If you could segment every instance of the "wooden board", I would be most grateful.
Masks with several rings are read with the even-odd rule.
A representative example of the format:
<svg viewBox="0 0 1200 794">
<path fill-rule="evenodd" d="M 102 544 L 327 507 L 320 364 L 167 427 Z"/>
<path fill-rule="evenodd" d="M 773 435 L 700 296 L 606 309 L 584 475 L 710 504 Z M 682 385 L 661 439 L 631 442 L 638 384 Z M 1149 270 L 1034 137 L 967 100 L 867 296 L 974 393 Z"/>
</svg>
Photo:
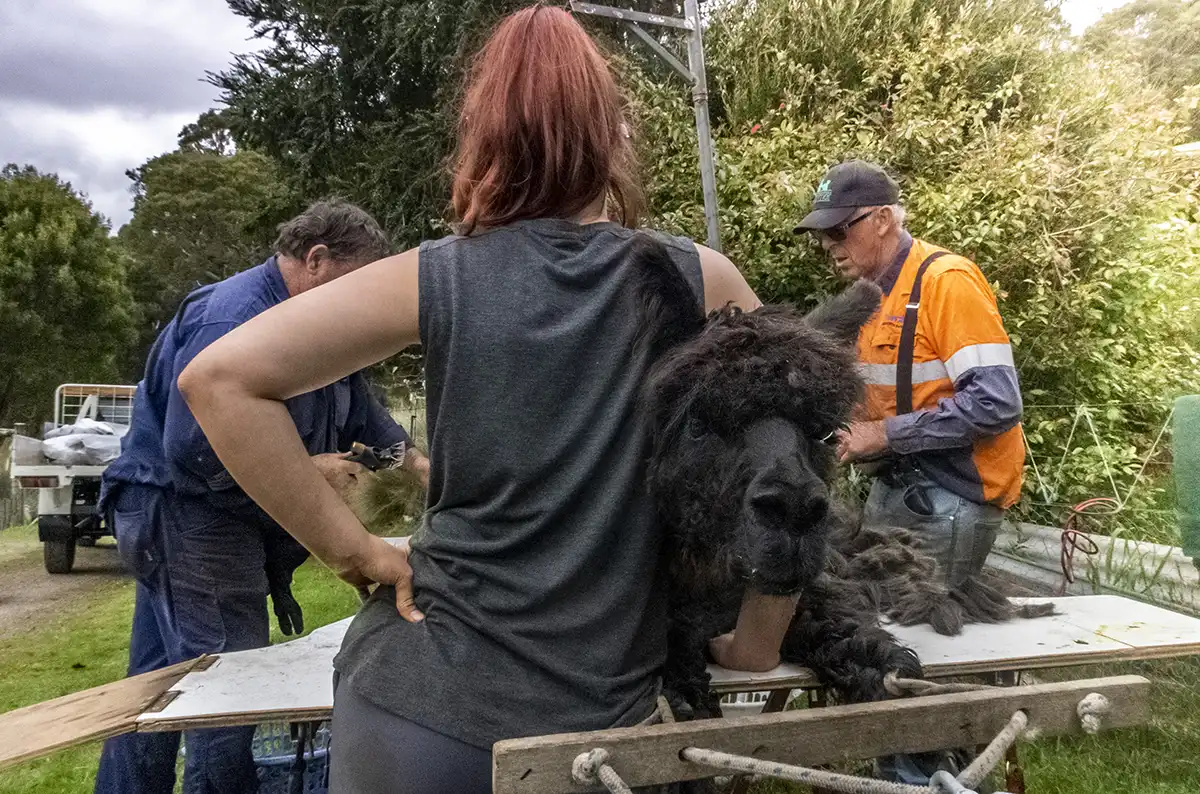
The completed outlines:
<svg viewBox="0 0 1200 794">
<path fill-rule="evenodd" d="M 982 624 L 967 625 L 961 635 L 950 637 L 941 636 L 927 626 L 886 626 L 899 640 L 919 653 L 927 678 L 941 678 L 987 672 L 1022 670 L 1200 654 L 1200 620 L 1119 596 L 1080 596 L 1076 597 L 1017 599 L 1013 601 L 1054 602 L 1058 615 L 992 625 Z M 811 672 L 799 665 L 783 665 L 768 673 L 752 674 L 730 671 L 710 665 L 714 691 L 725 693 L 789 688 L 802 689 L 820 685 Z"/>
<path fill-rule="evenodd" d="M 1066 599 L 1068 612 L 1065 619 L 1077 625 L 1092 628 L 1096 635 L 1117 641 L 1136 649 L 1157 654 L 1200 653 L 1200 639 L 1195 628 L 1200 622 L 1195 618 L 1166 609 L 1117 596 L 1107 595 Z"/>
<path fill-rule="evenodd" d="M 629 786 L 647 786 L 711 776 L 715 772 L 681 760 L 682 748 L 692 746 L 786 763 L 812 766 L 883 755 L 987 744 L 1008 722 L 1015 710 L 1026 711 L 1030 727 L 1047 736 L 1082 732 L 1076 704 L 1090 692 L 1100 692 L 1111 701 L 1112 711 L 1103 721 L 1104 730 L 1145 724 L 1149 718 L 1149 681 L 1134 676 L 1017 687 L 876 703 L 792 711 L 767 715 L 541 737 L 500 742 L 493 747 L 493 794 L 558 794 L 601 790 L 572 782 L 571 763 L 580 754 L 599 747 L 610 752 L 610 764 Z"/>
<path fill-rule="evenodd" d="M 134 731 L 138 716 L 147 710 L 192 669 L 206 661 L 202 658 L 8 712 L 0 716 L 0 769 L 47 755 L 61 749 Z"/>
<path fill-rule="evenodd" d="M 942 637 L 927 626 L 889 627 L 899 639 L 914 648 L 922 659 L 928 677 L 937 678 L 996 671 L 1020 670 L 1200 653 L 1200 620 L 1115 596 L 1085 596 L 1031 601 L 1053 601 L 1060 615 L 993 625 L 969 625 L 959 637 Z M 141 715 L 139 731 L 177 730 L 187 727 L 242 725 L 271 720 L 326 720 L 332 712 L 332 663 L 350 619 L 318 629 L 306 637 L 267 648 L 221 655 L 210 669 L 188 675 L 172 690 L 179 694 L 162 712 Z M 714 690 L 721 693 L 806 688 L 820 685 L 810 671 L 797 665 L 783 665 L 770 672 L 759 674 L 730 671 L 710 665 Z"/>
<path fill-rule="evenodd" d="M 333 659 L 339 649 L 350 618 L 315 630 L 303 638 L 265 648 L 218 655 L 209 669 L 192 673 L 179 681 L 171 690 L 177 696 L 161 710 L 141 715 L 137 721 L 139 731 L 168 731 L 204 727 L 220 727 L 254 724 L 276 720 L 300 721 L 328 719 L 332 714 L 333 692 L 332 687 Z"/>
</svg>

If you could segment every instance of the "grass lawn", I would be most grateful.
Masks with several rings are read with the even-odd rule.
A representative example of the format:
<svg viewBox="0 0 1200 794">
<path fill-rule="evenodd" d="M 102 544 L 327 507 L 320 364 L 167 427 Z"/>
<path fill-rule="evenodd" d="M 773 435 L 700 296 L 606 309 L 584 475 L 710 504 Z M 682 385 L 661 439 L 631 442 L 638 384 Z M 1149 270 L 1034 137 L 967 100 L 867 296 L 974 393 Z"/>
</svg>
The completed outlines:
<svg viewBox="0 0 1200 794">
<path fill-rule="evenodd" d="M 19 560 L 40 551 L 40 545 L 35 524 L 29 524 L 0 530 L 0 570 L 8 561 Z"/>
<path fill-rule="evenodd" d="M 91 592 L 86 606 L 57 620 L 51 620 L 30 630 L 0 640 L 0 713 L 121 678 L 125 674 L 134 589 L 131 582 L 115 582 Z M 91 792 L 100 750 L 99 743 L 69 750 L 0 772 L 0 794 L 81 794 Z M 293 591 L 303 607 L 307 632 L 352 614 L 359 603 L 354 590 L 338 581 L 325 567 L 310 561 L 297 571 Z M 4 559 L 5 545 L 22 541 L 23 528 L 10 536 L 9 529 L 0 534 L 0 559 Z M 278 631 L 272 614 L 272 642 L 284 639 Z"/>
<path fill-rule="evenodd" d="M 1119 665 L 1043 672 L 1041 679 L 1087 678 L 1135 671 L 1156 681 L 1153 710 L 1154 723 L 1146 728 L 1086 738 L 1046 739 L 1021 746 L 1030 792 L 1036 794 L 1196 794 L 1200 791 L 1200 659 Z M 115 680 L 124 674 L 133 594 L 132 584 L 118 580 L 100 585 L 76 611 L 0 641 L 0 712 Z M 73 794 L 91 791 L 99 752 L 99 744 L 62 752 L 0 773 L 0 794 Z M 297 571 L 294 592 L 304 608 L 306 629 L 316 628 L 354 613 L 358 596 L 312 560 Z M 18 557 L 38 551 L 27 529 L 0 532 L 0 584 L 4 569 Z M 754 787 L 755 794 L 779 794 L 808 791 L 805 787 L 779 783 L 763 783 Z M 272 642 L 283 640 L 273 625 Z"/>
</svg>

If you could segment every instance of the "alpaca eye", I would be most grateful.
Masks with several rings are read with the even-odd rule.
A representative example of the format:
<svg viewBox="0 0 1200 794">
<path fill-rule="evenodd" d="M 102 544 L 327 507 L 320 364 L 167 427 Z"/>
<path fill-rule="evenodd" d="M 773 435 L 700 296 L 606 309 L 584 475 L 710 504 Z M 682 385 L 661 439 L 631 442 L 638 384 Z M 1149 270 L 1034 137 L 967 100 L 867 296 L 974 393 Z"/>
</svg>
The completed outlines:
<svg viewBox="0 0 1200 794">
<path fill-rule="evenodd" d="M 689 438 L 693 440 L 702 440 L 707 434 L 707 429 L 703 423 L 696 417 L 690 417 L 687 422 L 686 427 L 686 432 Z"/>
</svg>

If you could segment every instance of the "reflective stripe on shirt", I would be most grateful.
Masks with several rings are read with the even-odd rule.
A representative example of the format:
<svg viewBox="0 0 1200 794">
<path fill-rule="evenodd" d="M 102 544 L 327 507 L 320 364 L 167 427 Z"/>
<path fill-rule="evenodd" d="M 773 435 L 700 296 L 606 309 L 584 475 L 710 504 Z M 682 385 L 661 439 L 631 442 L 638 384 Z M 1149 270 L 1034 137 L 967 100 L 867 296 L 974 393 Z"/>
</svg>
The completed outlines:
<svg viewBox="0 0 1200 794">
<path fill-rule="evenodd" d="M 860 362 L 858 366 L 865 383 L 869 385 L 895 387 L 897 375 L 897 364 L 864 363 Z M 914 362 L 912 368 L 912 381 L 913 385 L 945 379 L 949 377 L 947 368 L 943 362 L 938 360 L 923 362 Z"/>
<path fill-rule="evenodd" d="M 952 381 L 956 381 L 969 370 L 977 367 L 1006 366 L 1015 369 L 1011 346 L 1005 343 L 973 344 L 962 348 L 949 358 L 944 368 Z"/>
</svg>

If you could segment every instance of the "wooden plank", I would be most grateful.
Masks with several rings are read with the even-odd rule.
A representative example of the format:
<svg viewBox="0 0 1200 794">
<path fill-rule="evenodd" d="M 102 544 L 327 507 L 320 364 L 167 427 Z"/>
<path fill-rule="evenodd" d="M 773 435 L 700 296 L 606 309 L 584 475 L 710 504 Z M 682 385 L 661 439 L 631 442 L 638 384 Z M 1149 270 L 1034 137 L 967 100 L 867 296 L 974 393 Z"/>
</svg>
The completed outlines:
<svg viewBox="0 0 1200 794">
<path fill-rule="evenodd" d="M 194 660 L 8 712 L 0 716 L 0 769 L 47 755 L 65 748 L 134 731 L 138 716 L 155 702 L 202 660 Z"/>
<path fill-rule="evenodd" d="M 183 731 L 205 728 L 218 728 L 244 726 L 275 722 L 320 722 L 332 719 L 332 706 L 311 708 L 292 708 L 235 713 L 224 713 L 212 715 L 188 716 L 150 720 L 139 720 L 136 725 L 136 731 L 144 733 Z"/>
<path fill-rule="evenodd" d="M 318 629 L 302 638 L 264 648 L 222 654 L 209 669 L 193 672 L 178 682 L 173 689 L 178 695 L 160 710 L 143 714 L 138 721 L 138 730 L 145 732 L 178 730 L 203 727 L 228 727 L 277 720 L 305 721 L 327 719 L 332 712 L 333 694 L 332 686 L 333 662 L 351 618 Z"/>
<path fill-rule="evenodd" d="M 1058 614 L 1049 617 L 991 625 L 981 624 L 968 625 L 956 638 L 939 635 L 927 626 L 886 626 L 898 639 L 916 651 L 921 659 L 926 677 L 935 679 L 983 673 L 1038 669 L 1097 663 L 1179 657 L 1200 654 L 1200 620 L 1195 618 L 1119 596 L 1080 596 L 1063 598 L 1013 599 L 1055 603 Z M 801 666 L 785 664 L 765 673 L 749 674 L 709 666 L 714 691 L 722 694 L 779 689 L 805 689 L 820 686 L 812 672 Z"/>
<path fill-rule="evenodd" d="M 1120 596 L 1099 595 L 1071 599 L 1061 620 L 1090 629 L 1097 635 L 1140 649 L 1152 648 L 1158 650 L 1182 646 L 1186 651 L 1200 647 L 1200 622 L 1197 618 Z"/>
<path fill-rule="evenodd" d="M 1076 704 L 1091 691 L 1104 694 L 1113 708 L 1103 722 L 1104 729 L 1143 725 L 1149 720 L 1149 681 L 1139 676 L 1122 676 L 1103 679 L 1046 684 L 874 703 L 785 712 L 777 714 L 501 741 L 493 747 L 493 794 L 559 794 L 600 790 L 573 783 L 570 765 L 579 754 L 600 747 L 609 751 L 611 765 L 629 786 L 647 786 L 712 776 L 713 772 L 681 760 L 679 754 L 684 747 L 693 746 L 776 761 L 811 766 L 886 755 L 986 744 L 1005 726 L 1015 711 L 1026 710 L 1030 727 L 1046 735 L 1081 733 Z"/>
<path fill-rule="evenodd" d="M 718 694 L 726 694 L 783 689 L 812 689 L 822 686 L 816 676 L 806 667 L 794 664 L 784 663 L 771 670 L 760 673 L 754 673 L 730 670 L 711 664 L 707 665 L 711 679 L 710 688 Z"/>
</svg>

